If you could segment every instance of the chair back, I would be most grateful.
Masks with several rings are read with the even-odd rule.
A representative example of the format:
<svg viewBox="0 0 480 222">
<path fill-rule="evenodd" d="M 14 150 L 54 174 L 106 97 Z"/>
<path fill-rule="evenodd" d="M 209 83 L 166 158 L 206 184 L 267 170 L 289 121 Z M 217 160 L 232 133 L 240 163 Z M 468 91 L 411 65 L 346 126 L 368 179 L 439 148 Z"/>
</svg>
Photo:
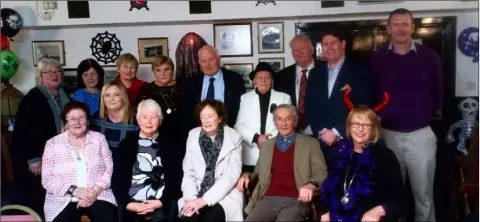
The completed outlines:
<svg viewBox="0 0 480 222">
<path fill-rule="evenodd" d="M 43 222 L 42 217 L 41 219 L 40 215 L 30 208 L 20 205 L 7 205 L 0 208 L 0 211 L 2 214 L 0 217 L 0 221 L 5 222 Z M 3 212 L 8 210 L 16 210 L 25 212 L 27 214 L 17 215 L 4 215 L 3 216 Z"/>
</svg>

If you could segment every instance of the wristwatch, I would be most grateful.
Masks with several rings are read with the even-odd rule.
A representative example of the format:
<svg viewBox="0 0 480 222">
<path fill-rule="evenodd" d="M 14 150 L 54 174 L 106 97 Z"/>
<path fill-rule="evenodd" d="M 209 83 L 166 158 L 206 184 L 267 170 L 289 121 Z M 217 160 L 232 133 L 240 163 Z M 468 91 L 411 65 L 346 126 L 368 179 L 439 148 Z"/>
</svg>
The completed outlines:
<svg viewBox="0 0 480 222">
<path fill-rule="evenodd" d="M 73 196 L 73 192 L 77 189 L 77 186 L 73 185 L 72 185 L 68 188 L 67 193 L 68 195 Z"/>
</svg>

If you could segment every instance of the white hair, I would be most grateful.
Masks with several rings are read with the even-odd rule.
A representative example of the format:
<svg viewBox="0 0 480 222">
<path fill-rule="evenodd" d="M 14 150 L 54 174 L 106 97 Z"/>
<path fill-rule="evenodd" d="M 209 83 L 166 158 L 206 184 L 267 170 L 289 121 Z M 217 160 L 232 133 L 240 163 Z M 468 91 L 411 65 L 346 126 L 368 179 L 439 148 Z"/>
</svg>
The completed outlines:
<svg viewBox="0 0 480 222">
<path fill-rule="evenodd" d="M 273 113 L 273 117 L 275 118 L 277 113 L 276 114 L 277 110 L 282 109 L 287 109 L 291 113 L 293 117 L 294 125 L 295 127 L 298 124 L 299 118 L 298 112 L 296 107 L 290 104 L 281 104 L 274 109 Z"/>
<path fill-rule="evenodd" d="M 145 109 L 146 109 L 149 111 L 156 112 L 157 114 L 157 116 L 159 119 L 161 123 L 164 117 L 160 106 L 157 102 L 152 99 L 145 99 L 147 100 L 142 100 L 138 105 L 137 109 L 137 113 L 136 115 L 137 117 L 141 116 L 141 111 Z"/>
<path fill-rule="evenodd" d="M 58 70 L 62 72 L 62 76 L 63 74 L 63 70 L 62 66 L 59 62 L 59 61 L 53 58 L 43 58 L 42 60 L 38 62 L 37 67 L 35 78 L 37 84 L 41 84 L 41 75 L 44 70 L 46 66 L 51 65 L 58 69 Z"/>
</svg>

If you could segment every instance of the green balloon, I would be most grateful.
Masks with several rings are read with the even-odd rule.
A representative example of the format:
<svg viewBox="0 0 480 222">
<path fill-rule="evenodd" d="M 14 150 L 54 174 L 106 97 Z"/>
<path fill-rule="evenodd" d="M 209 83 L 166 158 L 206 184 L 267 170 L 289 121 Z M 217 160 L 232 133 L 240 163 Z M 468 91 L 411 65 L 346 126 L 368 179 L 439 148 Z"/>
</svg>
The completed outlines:
<svg viewBox="0 0 480 222">
<path fill-rule="evenodd" d="M 17 72 L 19 68 L 19 60 L 18 58 L 12 51 L 8 50 L 2 50 L 0 53 L 1 76 L 2 79 L 7 80 L 13 77 Z"/>
</svg>

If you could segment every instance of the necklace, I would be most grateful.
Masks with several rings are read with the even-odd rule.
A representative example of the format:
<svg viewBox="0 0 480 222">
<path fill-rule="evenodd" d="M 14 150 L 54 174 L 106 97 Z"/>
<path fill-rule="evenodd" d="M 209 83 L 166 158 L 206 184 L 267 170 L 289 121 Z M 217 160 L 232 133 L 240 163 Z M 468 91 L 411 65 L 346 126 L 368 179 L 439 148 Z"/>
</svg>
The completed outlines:
<svg viewBox="0 0 480 222">
<path fill-rule="evenodd" d="M 343 187 L 344 191 L 344 195 L 340 200 L 343 205 L 349 204 L 350 200 L 349 194 L 347 190 L 350 189 L 351 186 L 354 179 L 356 175 L 355 172 L 349 182 L 348 187 L 347 186 L 347 179 L 350 167 L 350 164 L 347 168 L 345 177 Z M 353 154 L 353 150 L 351 155 L 352 156 Z"/>
<path fill-rule="evenodd" d="M 171 114 L 172 111 L 170 107 L 171 107 L 172 97 L 174 87 L 173 86 L 170 90 L 170 97 L 168 105 L 165 99 L 164 94 L 165 93 L 161 92 L 162 99 L 167 107 L 166 113 L 169 114 Z"/>
<path fill-rule="evenodd" d="M 77 157 L 76 159 L 79 161 L 83 160 L 82 159 L 80 156 L 79 152 L 78 151 L 74 149 L 74 151 Z"/>
</svg>

